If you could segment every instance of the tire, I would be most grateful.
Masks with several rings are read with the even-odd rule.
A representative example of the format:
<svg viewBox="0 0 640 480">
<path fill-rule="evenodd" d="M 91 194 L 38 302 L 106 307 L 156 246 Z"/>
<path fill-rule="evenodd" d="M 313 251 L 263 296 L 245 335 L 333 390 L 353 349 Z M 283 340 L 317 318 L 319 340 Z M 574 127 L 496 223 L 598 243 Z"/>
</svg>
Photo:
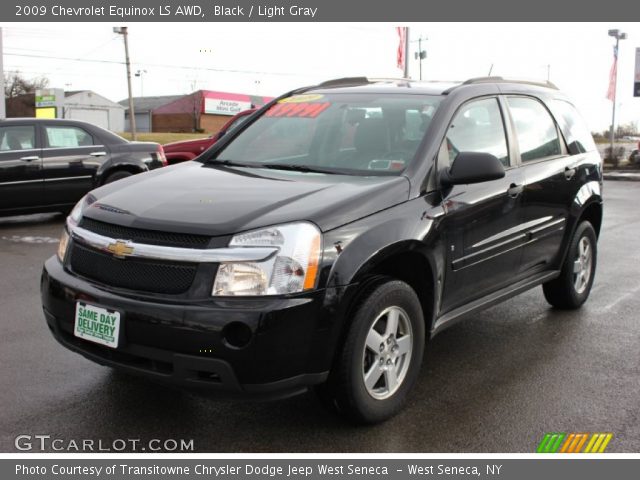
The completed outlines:
<svg viewBox="0 0 640 480">
<path fill-rule="evenodd" d="M 560 309 L 576 309 L 582 306 L 589 296 L 595 276 L 597 256 L 597 240 L 595 231 L 590 222 L 584 221 L 579 224 L 574 233 L 559 277 L 543 285 L 543 290 L 546 300 L 553 306 Z"/>
<path fill-rule="evenodd" d="M 105 182 L 104 180 L 103 184 L 108 184 L 121 179 L 126 178 L 133 175 L 131 172 L 124 170 L 117 170 L 106 177 Z"/>
<path fill-rule="evenodd" d="M 381 284 L 373 287 L 363 293 L 356 305 L 352 322 L 349 327 L 341 350 L 338 354 L 328 381 L 319 391 L 321 399 L 328 403 L 340 413 L 355 423 L 369 424 L 381 422 L 390 418 L 400 411 L 417 378 L 423 357 L 425 340 L 425 325 L 420 301 L 411 287 L 402 281 L 386 280 Z M 369 382 L 365 382 L 366 371 Z"/>
</svg>

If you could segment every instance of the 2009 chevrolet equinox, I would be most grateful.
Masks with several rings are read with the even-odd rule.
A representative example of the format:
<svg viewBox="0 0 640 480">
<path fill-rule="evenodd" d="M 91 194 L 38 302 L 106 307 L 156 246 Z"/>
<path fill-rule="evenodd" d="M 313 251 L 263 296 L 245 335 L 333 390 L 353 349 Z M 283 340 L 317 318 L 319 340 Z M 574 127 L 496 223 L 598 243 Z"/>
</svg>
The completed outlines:
<svg viewBox="0 0 640 480">
<path fill-rule="evenodd" d="M 418 376 L 426 340 L 466 316 L 541 284 L 546 298 L 556 308 L 579 308 L 587 299 L 594 279 L 598 235 L 602 220 L 602 163 L 591 136 L 568 99 L 553 86 L 492 77 L 447 84 L 396 80 L 340 79 L 293 91 L 271 102 L 195 160 L 125 179 L 96 189 L 80 201 L 68 217 L 57 255 L 46 261 L 40 286 L 47 324 L 59 343 L 93 361 L 182 386 L 276 397 L 298 393 L 315 384 L 328 404 L 357 422 L 382 422 L 399 411 Z"/>
</svg>

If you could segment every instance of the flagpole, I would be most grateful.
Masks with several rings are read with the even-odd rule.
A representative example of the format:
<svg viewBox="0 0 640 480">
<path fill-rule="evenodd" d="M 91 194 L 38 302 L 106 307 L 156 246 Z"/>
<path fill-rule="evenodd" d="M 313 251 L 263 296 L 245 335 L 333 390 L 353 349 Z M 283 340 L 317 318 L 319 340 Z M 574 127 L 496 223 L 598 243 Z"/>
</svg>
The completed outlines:
<svg viewBox="0 0 640 480">
<path fill-rule="evenodd" d="M 616 62 L 614 75 L 615 74 L 614 82 L 613 95 L 612 102 L 613 100 L 612 115 L 611 127 L 610 134 L 610 159 L 613 160 L 614 165 L 617 167 L 617 157 L 614 153 L 615 131 L 616 100 L 617 88 L 617 74 L 618 50 L 619 40 L 616 36 L 615 57 L 615 62 Z"/>
<path fill-rule="evenodd" d="M 409 27 L 404 27 L 405 29 L 405 34 L 404 57 L 405 61 L 404 64 L 404 78 L 408 79 L 409 77 Z"/>
</svg>

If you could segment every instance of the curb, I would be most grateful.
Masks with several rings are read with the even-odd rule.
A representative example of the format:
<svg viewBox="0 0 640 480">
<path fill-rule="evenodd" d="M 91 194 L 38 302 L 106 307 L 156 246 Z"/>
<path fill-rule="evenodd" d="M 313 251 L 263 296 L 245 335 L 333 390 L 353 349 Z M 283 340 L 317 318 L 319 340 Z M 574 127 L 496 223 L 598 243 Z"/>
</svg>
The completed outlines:
<svg viewBox="0 0 640 480">
<path fill-rule="evenodd" d="M 640 173 L 634 172 L 628 172 L 630 173 L 622 172 L 612 172 L 608 173 L 604 172 L 603 175 L 603 180 L 622 181 L 640 181 Z"/>
</svg>

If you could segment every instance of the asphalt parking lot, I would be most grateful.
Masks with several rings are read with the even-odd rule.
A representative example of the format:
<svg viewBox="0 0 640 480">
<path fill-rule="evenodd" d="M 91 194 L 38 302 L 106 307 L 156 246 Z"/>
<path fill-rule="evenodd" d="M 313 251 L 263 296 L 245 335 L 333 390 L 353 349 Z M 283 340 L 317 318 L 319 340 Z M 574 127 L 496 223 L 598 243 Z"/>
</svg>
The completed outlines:
<svg viewBox="0 0 640 480">
<path fill-rule="evenodd" d="M 606 182 L 605 187 L 605 221 L 599 244 L 598 272 L 590 300 L 581 310 L 569 313 L 550 309 L 538 288 L 484 312 L 442 333 L 429 345 L 420 378 L 406 410 L 386 424 L 370 427 L 354 427 L 325 411 L 312 393 L 280 401 L 265 403 L 212 399 L 169 389 L 98 366 L 58 345 L 46 328 L 39 301 L 39 277 L 44 260 L 54 254 L 63 221 L 62 215 L 40 215 L 0 218 L 0 367 L 2 374 L 0 393 L 0 452 L 15 452 L 15 436 L 46 434 L 67 440 L 162 439 L 193 439 L 196 452 L 533 452 L 545 432 L 613 432 L 607 452 L 640 452 L 640 215 L 640 182 Z"/>
</svg>

